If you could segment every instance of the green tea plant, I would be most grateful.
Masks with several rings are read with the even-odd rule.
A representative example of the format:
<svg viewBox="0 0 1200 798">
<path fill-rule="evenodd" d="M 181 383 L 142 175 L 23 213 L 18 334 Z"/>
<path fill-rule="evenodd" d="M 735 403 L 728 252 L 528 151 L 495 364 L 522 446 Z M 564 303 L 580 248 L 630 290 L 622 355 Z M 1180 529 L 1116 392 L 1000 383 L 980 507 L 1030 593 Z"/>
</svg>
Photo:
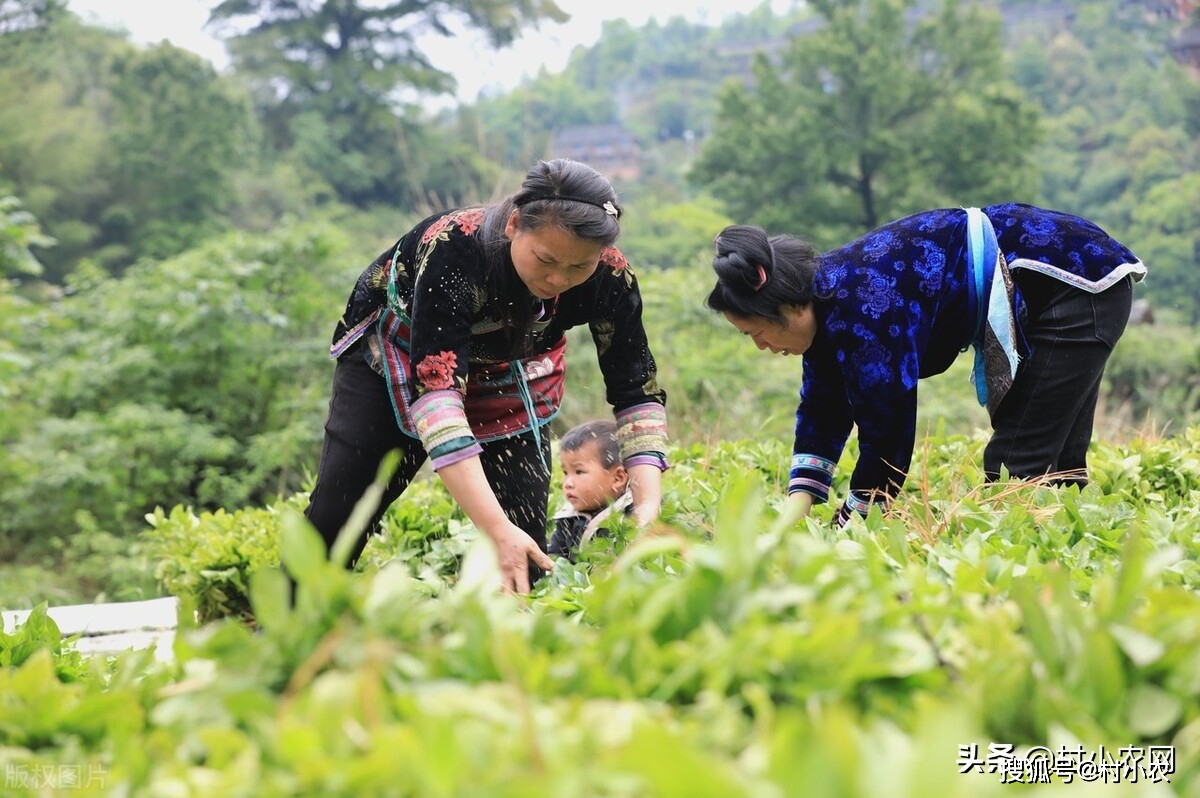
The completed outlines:
<svg viewBox="0 0 1200 798">
<path fill-rule="evenodd" d="M 149 555 L 156 563 L 155 572 L 168 594 L 181 597 L 193 603 L 200 622 L 226 617 L 250 618 L 249 581 L 252 573 L 278 564 L 279 511 L 284 507 L 295 506 L 306 498 L 297 496 L 280 505 L 263 508 L 247 508 L 230 514 L 222 510 L 196 515 L 187 508 L 177 506 L 168 513 L 159 508 L 146 517 L 151 529 L 145 537 Z"/>
<path fill-rule="evenodd" d="M 0 627 L 0 668 L 19 668 L 32 658 L 46 652 L 52 655 L 53 669 L 56 676 L 62 682 L 76 681 L 86 669 L 82 656 L 72 649 L 70 645 L 75 638 L 68 638 L 64 640 L 55 621 L 48 616 L 46 603 L 41 603 L 33 609 L 18 628 L 11 633 L 7 633 Z"/>
<path fill-rule="evenodd" d="M 130 652 L 64 683 L 54 676 L 48 649 L 0 669 L 8 725 L 0 723 L 0 770 L 8 769 L 13 795 L 38 795 L 18 777 L 87 767 L 95 777 L 85 795 L 410 796 L 804 796 L 1200 795 L 1200 506 L 1189 435 L 1093 449 L 1094 483 L 1084 490 L 1018 482 L 982 483 L 975 437 L 930 438 L 894 511 L 831 528 L 829 506 L 796 526 L 782 513 L 786 445 L 743 441 L 673 450 L 662 520 L 645 531 L 618 522 L 611 538 L 594 539 L 573 565 L 562 559 L 528 597 L 503 595 L 489 546 L 453 508 L 437 480 L 421 480 L 392 507 L 357 572 L 344 569 L 344 538 L 330 557 L 300 515 L 301 496 L 272 508 L 198 517 L 180 508 L 160 514 L 150 534 L 186 601 L 171 663 Z M 280 563 L 297 581 L 293 602 Z"/>
</svg>

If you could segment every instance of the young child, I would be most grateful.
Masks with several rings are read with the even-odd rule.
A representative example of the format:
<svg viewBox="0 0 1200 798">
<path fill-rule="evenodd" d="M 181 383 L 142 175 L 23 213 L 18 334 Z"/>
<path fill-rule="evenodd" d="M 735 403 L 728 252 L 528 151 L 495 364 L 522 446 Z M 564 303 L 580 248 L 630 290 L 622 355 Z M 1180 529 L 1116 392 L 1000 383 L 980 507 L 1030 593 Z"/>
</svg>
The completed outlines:
<svg viewBox="0 0 1200 798">
<path fill-rule="evenodd" d="M 581 546 L 597 534 L 601 524 L 615 512 L 626 512 L 630 505 L 632 497 L 628 490 L 628 474 L 621 461 L 617 437 L 617 424 L 612 421 L 598 420 L 581 424 L 568 431 L 560 441 L 560 459 L 563 475 L 562 489 L 566 504 L 554 517 L 555 527 L 548 546 L 548 553 L 553 557 L 566 557 L 573 562 Z"/>
</svg>

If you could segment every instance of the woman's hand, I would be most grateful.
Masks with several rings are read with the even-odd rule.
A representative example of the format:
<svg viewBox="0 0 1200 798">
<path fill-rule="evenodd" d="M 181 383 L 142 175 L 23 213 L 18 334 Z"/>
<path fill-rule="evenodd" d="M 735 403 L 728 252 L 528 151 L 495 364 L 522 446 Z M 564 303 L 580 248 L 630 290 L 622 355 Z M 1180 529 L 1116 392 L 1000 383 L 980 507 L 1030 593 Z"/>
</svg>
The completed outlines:
<svg viewBox="0 0 1200 798">
<path fill-rule="evenodd" d="M 489 537 L 496 547 L 504 590 L 527 594 L 530 589 L 528 566 L 530 560 L 545 571 L 553 570 L 553 562 L 527 533 L 509 520 L 486 478 L 479 457 L 474 456 L 443 467 L 437 472 L 452 496 L 477 528 Z"/>
<path fill-rule="evenodd" d="M 553 562 L 527 533 L 510 522 L 501 528 L 487 532 L 496 547 L 504 590 L 522 594 L 528 593 L 530 589 L 528 562 L 530 561 L 547 572 L 553 569 Z"/>
</svg>

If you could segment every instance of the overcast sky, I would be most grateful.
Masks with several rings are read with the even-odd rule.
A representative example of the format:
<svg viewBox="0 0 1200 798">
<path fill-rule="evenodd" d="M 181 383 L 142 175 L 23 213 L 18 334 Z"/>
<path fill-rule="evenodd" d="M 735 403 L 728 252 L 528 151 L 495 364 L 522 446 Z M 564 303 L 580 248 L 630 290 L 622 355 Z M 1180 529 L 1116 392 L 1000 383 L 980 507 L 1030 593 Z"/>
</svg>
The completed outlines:
<svg viewBox="0 0 1200 798">
<path fill-rule="evenodd" d="M 512 46 L 496 53 L 476 36 L 466 35 L 452 39 L 430 36 L 425 49 L 433 64 L 453 74 L 458 82 L 458 98 L 471 102 L 483 88 L 510 89 L 543 66 L 553 73 L 562 69 L 575 45 L 591 45 L 598 39 L 604 19 L 624 18 L 637 27 L 654 17 L 663 22 L 674 15 L 714 25 L 729 15 L 746 12 L 760 5 L 762 0 L 557 0 L 559 7 L 572 16 L 566 24 L 543 23 L 538 30 L 530 30 Z M 228 63 L 222 45 L 203 30 L 209 11 L 220 0 L 159 0 L 153 3 L 142 0 L 68 0 L 68 6 L 87 21 L 127 30 L 135 42 L 153 44 L 165 39 L 208 58 L 220 69 Z M 768 0 L 777 12 L 793 6 L 798 0 Z"/>
</svg>

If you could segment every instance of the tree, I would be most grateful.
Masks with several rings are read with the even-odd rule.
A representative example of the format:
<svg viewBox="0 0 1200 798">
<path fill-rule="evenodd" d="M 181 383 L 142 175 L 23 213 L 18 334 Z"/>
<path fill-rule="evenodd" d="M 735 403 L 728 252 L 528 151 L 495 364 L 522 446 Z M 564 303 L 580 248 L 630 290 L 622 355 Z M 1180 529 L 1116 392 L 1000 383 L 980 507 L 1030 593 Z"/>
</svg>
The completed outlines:
<svg viewBox="0 0 1200 798">
<path fill-rule="evenodd" d="M 362 0 L 224 0 L 213 10 L 209 21 L 228 42 L 230 54 L 239 73 L 250 81 L 276 150 L 285 152 L 301 141 L 305 147 L 297 155 L 305 166 L 316 170 L 345 200 L 356 204 L 416 202 L 429 186 L 423 184 L 422 153 L 405 153 L 404 144 L 420 137 L 414 109 L 401 107 L 402 90 L 443 93 L 453 89 L 452 76 L 434 67 L 417 46 L 417 37 L 429 30 L 449 37 L 459 25 L 481 30 L 493 46 L 509 45 L 525 25 L 547 18 L 562 22 L 566 17 L 552 0 L 395 0 L 373 3 Z M 317 127 L 332 157 L 315 157 L 311 135 Z"/>
<path fill-rule="evenodd" d="M 111 74 L 111 149 L 105 176 L 113 188 L 114 200 L 99 219 L 104 245 L 127 247 L 133 259 L 145 256 L 167 257 L 183 251 L 224 226 L 223 212 L 230 205 L 234 174 L 247 163 L 255 132 L 249 99 L 201 58 L 165 42 L 152 48 L 127 51 L 114 59 Z"/>
<path fill-rule="evenodd" d="M 248 149 L 255 138 L 253 112 L 242 88 L 200 58 L 166 43 L 148 48 L 135 47 L 120 34 L 80 23 L 74 15 L 64 11 L 37 25 L 0 34 L 0 181 L 10 186 L 58 245 L 48 251 L 33 241 L 47 281 L 60 284 L 84 257 L 111 271 L 120 271 L 141 257 L 169 257 L 196 243 L 201 237 L 225 226 L 224 213 L 231 201 L 233 176 L 245 170 Z"/>
<path fill-rule="evenodd" d="M 50 22 L 66 13 L 66 0 L 0 0 L 0 36 L 16 32 L 34 30 L 46 27 Z"/>
<path fill-rule="evenodd" d="M 46 248 L 54 245 L 55 240 L 43 233 L 36 218 L 23 208 L 19 197 L 4 194 L 0 189 L 0 280 L 21 275 L 41 275 L 43 267 L 29 248 L 35 246 Z"/>
<path fill-rule="evenodd" d="M 22 26 L 6 28 L 0 34 L 0 178 L 59 244 L 51 250 L 35 248 L 47 281 L 58 283 L 80 257 L 93 253 L 98 231 L 97 218 L 109 201 L 109 188 L 97 175 L 107 155 L 107 141 L 105 75 L 114 52 L 132 46 L 110 32 L 82 25 L 72 13 L 55 11 L 51 2 L 49 14 L 25 16 Z M 27 7 L 38 3 L 13 3 Z"/>
<path fill-rule="evenodd" d="M 753 87 L 731 82 L 722 89 L 714 133 L 704 147 L 690 176 L 727 204 L 733 217 L 777 230 L 801 232 L 831 245 L 897 216 L 935 205 L 980 205 L 995 201 L 1029 199 L 1035 183 L 1027 152 L 1038 136 L 1036 112 L 1005 77 L 998 18 L 993 14 L 949 0 L 934 14 L 919 13 L 915 0 L 815 0 L 810 4 L 821 15 L 794 38 L 777 65 L 760 53 L 753 65 Z"/>
<path fill-rule="evenodd" d="M 1146 292 L 1156 308 L 1168 311 L 1187 323 L 1195 324 L 1200 321 L 1200 171 L 1192 170 L 1154 185 L 1133 209 L 1129 240 L 1134 251 L 1148 266 L 1151 279 L 1147 280 Z"/>
<path fill-rule="evenodd" d="M 320 354 L 328 344 L 331 295 L 340 294 L 359 270 L 340 232 L 308 222 L 256 236 L 229 234 L 171 259 L 140 261 L 117 279 L 86 262 L 72 275 L 66 295 L 56 304 L 22 309 L 0 282 L 0 420 L 0 541 L 44 540 L 74 532 L 81 511 L 107 532 L 120 533 L 137 529 L 153 506 L 183 503 L 206 509 L 262 501 L 300 488 L 304 469 L 317 460 L 329 381 L 329 361 Z"/>
<path fill-rule="evenodd" d="M 1175 22 L 1147 14 L 1141 4 L 1091 2 L 1080 5 L 1070 27 L 1033 38 L 1020 48 L 1015 78 L 1043 107 L 1048 135 L 1033 155 L 1043 170 L 1043 203 L 1091 218 L 1125 243 L 1148 265 L 1151 277 L 1136 288 L 1159 309 L 1174 313 L 1189 321 L 1200 317 L 1200 282 L 1196 278 L 1200 241 L 1196 234 L 1197 171 L 1200 167 L 1200 118 L 1197 114 L 1200 80 L 1170 54 Z"/>
<path fill-rule="evenodd" d="M 706 269 L 711 260 L 714 232 L 734 222 L 722 214 L 718 204 L 709 197 L 702 197 L 690 201 L 667 203 L 655 201 L 642 208 L 635 203 L 630 204 L 631 215 L 619 243 L 623 252 L 639 269 L 653 268 L 658 269 L 685 268 L 699 264 Z"/>
<path fill-rule="evenodd" d="M 375 102 L 387 102 L 397 88 L 412 86 L 446 92 L 452 88 L 452 76 L 434 67 L 416 45 L 416 37 L 428 28 L 444 36 L 454 35 L 454 25 L 462 23 L 482 31 L 494 47 L 509 46 L 525 25 L 547 17 L 560 22 L 568 18 L 551 0 L 403 0 L 373 4 L 359 0 L 224 0 L 212 10 L 210 20 L 230 42 L 230 53 L 237 67 L 270 82 L 277 96 L 290 100 L 333 94 L 350 85 Z"/>
</svg>

